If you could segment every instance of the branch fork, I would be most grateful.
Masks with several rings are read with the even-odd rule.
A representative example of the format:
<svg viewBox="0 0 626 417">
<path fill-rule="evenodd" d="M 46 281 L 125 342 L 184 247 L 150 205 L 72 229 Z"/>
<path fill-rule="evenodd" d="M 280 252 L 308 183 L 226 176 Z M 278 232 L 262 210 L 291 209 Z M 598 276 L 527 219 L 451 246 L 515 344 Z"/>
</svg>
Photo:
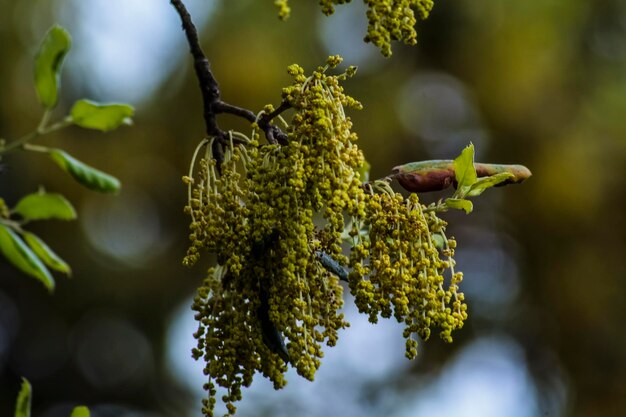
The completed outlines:
<svg viewBox="0 0 626 417">
<path fill-rule="evenodd" d="M 201 92 L 203 103 L 203 115 L 207 137 L 214 137 L 218 140 L 213 142 L 213 154 L 220 166 L 223 159 L 223 147 L 230 143 L 229 134 L 219 128 L 216 117 L 219 113 L 227 113 L 240 117 L 252 123 L 256 122 L 265 135 L 269 143 L 275 143 L 284 144 L 288 143 L 287 135 L 278 127 L 271 124 L 272 120 L 290 107 L 288 103 L 283 101 L 278 108 L 268 114 L 264 114 L 259 117 L 250 110 L 221 101 L 219 85 L 210 68 L 210 63 L 199 44 L 198 33 L 189 13 L 181 0 L 170 0 L 182 20 L 182 27 L 186 35 L 190 50 L 194 60 L 194 68 Z"/>
</svg>

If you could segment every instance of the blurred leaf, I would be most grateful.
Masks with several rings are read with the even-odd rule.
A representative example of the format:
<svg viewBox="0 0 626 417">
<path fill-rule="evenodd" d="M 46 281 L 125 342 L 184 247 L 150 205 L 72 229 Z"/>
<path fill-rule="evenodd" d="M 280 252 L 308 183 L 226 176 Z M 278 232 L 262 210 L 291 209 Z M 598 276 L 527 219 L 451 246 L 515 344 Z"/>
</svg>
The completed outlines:
<svg viewBox="0 0 626 417">
<path fill-rule="evenodd" d="M 54 161 L 65 171 L 69 173 L 75 180 L 90 189 L 101 192 L 118 192 L 121 186 L 119 180 L 112 176 L 98 170 L 79 161 L 60 149 L 51 149 L 49 154 Z"/>
<path fill-rule="evenodd" d="M 37 256 L 49 267 L 55 270 L 71 276 L 71 269 L 68 264 L 55 253 L 46 243 L 33 233 L 25 232 L 22 235 L 25 241 Z"/>
<path fill-rule="evenodd" d="M 514 179 L 514 174 L 507 172 L 504 172 L 487 177 L 483 177 L 477 180 L 470 188 L 466 195 L 468 197 L 478 196 L 487 189 L 510 180 Z"/>
<path fill-rule="evenodd" d="M 29 382 L 26 378 L 22 378 L 22 384 L 16 400 L 16 404 L 15 413 L 14 417 L 30 417 L 31 411 L 31 399 L 32 391 L 31 386 Z"/>
<path fill-rule="evenodd" d="M 51 219 L 72 220 L 76 218 L 76 213 L 74 207 L 61 194 L 38 192 L 27 195 L 18 202 L 13 211 L 23 217 L 23 219 L 28 221 L 33 220 Z"/>
<path fill-rule="evenodd" d="M 467 215 L 468 214 L 473 211 L 473 204 L 470 200 L 462 199 L 457 199 L 449 198 L 445 200 L 445 203 L 448 208 L 457 209 L 461 209 L 465 211 Z"/>
<path fill-rule="evenodd" d="M 474 165 L 474 146 L 471 144 L 465 147 L 459 156 L 454 161 L 454 166 L 455 176 L 457 183 L 457 188 L 461 193 L 477 181 L 477 174 Z"/>
<path fill-rule="evenodd" d="M 79 100 L 73 106 L 70 113 L 70 119 L 74 124 L 84 128 L 106 131 L 115 129 L 124 124 L 128 125 L 132 124 L 132 117 L 134 113 L 134 107 L 124 104 L 101 104 L 87 100 Z"/>
<path fill-rule="evenodd" d="M 431 235 L 431 237 L 436 248 L 441 249 L 445 248 L 444 247 L 444 243 L 445 243 L 444 239 L 442 235 L 438 233 L 435 233 Z"/>
<path fill-rule="evenodd" d="M 73 410 L 70 417 L 90 417 L 90 413 L 88 408 L 85 406 L 78 406 L 73 409 Z"/>
<path fill-rule="evenodd" d="M 360 178 L 361 182 L 365 182 L 369 181 L 369 175 L 371 167 L 371 166 L 368 161 L 364 160 L 362 165 L 358 171 Z"/>
<path fill-rule="evenodd" d="M 4 199 L 0 197 L 0 217 L 9 218 L 10 216 L 10 211 Z"/>
<path fill-rule="evenodd" d="M 36 278 L 42 282 L 50 292 L 54 289 L 54 281 L 49 271 L 42 262 L 21 239 L 18 235 L 13 232 L 10 228 L 0 223 L 0 252 L 17 268 L 23 272 Z"/>
<path fill-rule="evenodd" d="M 43 40 L 35 60 L 35 86 L 39 99 L 43 106 L 49 109 L 54 107 L 58 100 L 58 91 L 60 80 L 60 72 L 64 58 L 71 46 L 71 38 L 68 32 L 60 26 L 55 25 L 48 31 Z"/>
</svg>

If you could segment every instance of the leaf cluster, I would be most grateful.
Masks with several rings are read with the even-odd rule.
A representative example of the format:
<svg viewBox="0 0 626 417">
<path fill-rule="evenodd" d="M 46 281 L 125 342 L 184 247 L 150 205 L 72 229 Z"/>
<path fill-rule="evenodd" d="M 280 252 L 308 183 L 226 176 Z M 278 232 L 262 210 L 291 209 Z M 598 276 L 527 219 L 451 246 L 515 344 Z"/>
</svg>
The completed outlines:
<svg viewBox="0 0 626 417">
<path fill-rule="evenodd" d="M 50 118 L 59 100 L 61 72 L 64 60 L 71 47 L 71 36 L 62 26 L 54 25 L 45 35 L 34 62 L 34 85 L 36 94 L 43 109 L 43 115 L 36 129 L 20 138 L 10 141 L 0 138 L 0 160 L 11 151 L 18 150 L 44 154 L 62 170 L 82 186 L 97 192 L 110 193 L 118 192 L 121 186 L 118 179 L 81 161 L 62 149 L 32 144 L 34 140 L 40 137 L 73 125 L 78 127 L 106 132 L 132 123 L 134 108 L 126 104 L 101 104 L 84 98 L 75 102 L 67 115 L 56 122 L 51 123 Z M 61 194 L 47 193 L 42 190 L 23 197 L 11 210 L 0 197 L 0 251 L 8 261 L 25 274 L 32 276 L 42 282 L 50 292 L 54 289 L 54 280 L 48 268 L 69 275 L 71 271 L 69 266 L 39 237 L 23 228 L 28 222 L 48 219 L 71 220 L 76 219 L 76 213 L 73 207 Z"/>
<path fill-rule="evenodd" d="M 474 145 L 470 143 L 454 161 L 454 168 L 457 187 L 456 191 L 452 197 L 446 199 L 444 204 L 449 208 L 458 209 L 463 209 L 468 215 L 473 209 L 473 203 L 466 197 L 474 197 L 480 195 L 487 189 L 514 178 L 514 174 L 510 172 L 502 172 L 488 176 L 479 179 L 477 173 L 474 162 Z"/>
</svg>

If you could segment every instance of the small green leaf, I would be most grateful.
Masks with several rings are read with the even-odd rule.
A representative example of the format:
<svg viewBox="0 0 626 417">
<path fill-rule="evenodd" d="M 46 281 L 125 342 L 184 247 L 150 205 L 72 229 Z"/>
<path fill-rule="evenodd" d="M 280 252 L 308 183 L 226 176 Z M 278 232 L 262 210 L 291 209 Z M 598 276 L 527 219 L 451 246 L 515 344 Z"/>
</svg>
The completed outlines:
<svg viewBox="0 0 626 417">
<path fill-rule="evenodd" d="M 76 213 L 74 207 L 61 194 L 38 192 L 27 195 L 18 202 L 13 211 L 21 216 L 25 221 L 49 219 L 72 220 L 76 218 Z"/>
<path fill-rule="evenodd" d="M 90 417 L 90 413 L 88 408 L 85 406 L 78 406 L 73 409 L 73 410 L 70 417 Z"/>
<path fill-rule="evenodd" d="M 85 128 L 106 131 L 113 130 L 124 124 L 128 125 L 132 124 L 132 117 L 134 113 L 134 107 L 124 104 L 102 104 L 87 100 L 78 100 L 71 109 L 69 120 L 76 125 Z"/>
<path fill-rule="evenodd" d="M 71 269 L 68 264 L 53 251 L 46 243 L 33 233 L 24 231 L 22 235 L 25 241 L 37 256 L 49 267 L 55 270 L 71 276 Z"/>
<path fill-rule="evenodd" d="M 22 378 L 22 385 L 17 397 L 14 417 L 30 417 L 31 413 L 31 402 L 32 390 L 31 386 L 29 382 L 26 378 Z"/>
<path fill-rule="evenodd" d="M 98 170 L 79 161 L 60 149 L 51 149 L 49 153 L 50 157 L 65 171 L 69 173 L 76 181 L 88 188 L 96 191 L 108 193 L 119 191 L 121 186 L 119 180 L 112 176 Z"/>
<path fill-rule="evenodd" d="M 49 291 L 53 291 L 55 284 L 53 278 L 48 270 L 42 262 L 23 241 L 20 237 L 7 226 L 0 224 L 0 252 L 4 255 L 6 259 L 23 272 L 34 277 L 43 283 Z"/>
<path fill-rule="evenodd" d="M 58 90 L 60 82 L 60 72 L 64 58 L 71 46 L 71 38 L 68 32 L 60 26 L 54 25 L 46 34 L 42 42 L 35 60 L 34 80 L 37 93 L 39 100 L 43 106 L 49 109 L 53 108 L 57 104 L 58 98 Z"/>
<path fill-rule="evenodd" d="M 434 244 L 437 249 L 443 249 L 444 247 L 444 243 L 445 243 L 444 239 L 442 235 L 438 233 L 435 233 L 431 235 L 431 238 Z"/>
<path fill-rule="evenodd" d="M 449 198 L 445 200 L 446 206 L 449 208 L 463 210 L 468 214 L 473 210 L 473 204 L 470 200 L 462 199 L 457 199 Z"/>
<path fill-rule="evenodd" d="M 504 172 L 487 177 L 483 177 L 477 180 L 470 188 L 466 195 L 468 197 L 472 197 L 477 196 L 481 194 L 487 189 L 502 183 L 510 180 L 514 178 L 514 174 L 507 172 Z"/>
<path fill-rule="evenodd" d="M 475 183 L 477 179 L 477 174 L 474 165 L 474 146 L 471 144 L 465 147 L 459 156 L 454 161 L 454 168 L 457 185 L 457 189 L 461 191 Z"/>
</svg>

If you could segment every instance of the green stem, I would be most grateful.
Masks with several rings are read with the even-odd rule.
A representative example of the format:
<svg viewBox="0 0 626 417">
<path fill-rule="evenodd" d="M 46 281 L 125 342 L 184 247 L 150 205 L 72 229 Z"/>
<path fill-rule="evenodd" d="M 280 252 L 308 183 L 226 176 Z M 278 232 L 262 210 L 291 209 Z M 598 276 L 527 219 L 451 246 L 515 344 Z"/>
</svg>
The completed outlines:
<svg viewBox="0 0 626 417">
<path fill-rule="evenodd" d="M 61 129 L 69 126 L 72 124 L 72 120 L 69 116 L 51 125 L 46 128 L 43 128 L 40 132 L 40 134 L 47 134 Z"/>
<path fill-rule="evenodd" d="M 73 123 L 69 117 L 48 126 L 48 122 L 50 117 L 50 110 L 46 110 L 43 115 L 38 125 L 36 130 L 25 135 L 16 140 L 13 141 L 5 146 L 0 148 L 0 155 L 1 155 L 15 149 L 20 148 L 31 150 L 31 146 L 27 146 L 28 142 L 29 142 L 42 135 L 48 134 L 66 127 Z"/>
<path fill-rule="evenodd" d="M 50 148 L 48 147 L 30 144 L 24 144 L 23 147 L 24 150 L 32 151 L 42 153 L 48 153 L 50 152 Z"/>
<path fill-rule="evenodd" d="M 41 133 L 45 129 L 50 117 L 50 110 L 46 109 L 37 127 L 37 132 Z"/>
<path fill-rule="evenodd" d="M 0 155 L 8 152 L 16 148 L 24 146 L 26 143 L 40 135 L 40 133 L 36 131 L 34 131 L 8 144 L 2 148 L 0 150 Z"/>
<path fill-rule="evenodd" d="M 431 204 L 425 208 L 423 210 L 424 213 L 433 212 L 439 213 L 440 212 L 446 212 L 450 209 L 449 208 L 445 203 L 446 202 L 441 200 L 436 203 Z"/>
<path fill-rule="evenodd" d="M 14 220 L 0 218 L 0 224 L 1 224 L 8 227 L 21 234 L 23 233 L 23 231 L 21 227 L 21 224 Z"/>
</svg>

